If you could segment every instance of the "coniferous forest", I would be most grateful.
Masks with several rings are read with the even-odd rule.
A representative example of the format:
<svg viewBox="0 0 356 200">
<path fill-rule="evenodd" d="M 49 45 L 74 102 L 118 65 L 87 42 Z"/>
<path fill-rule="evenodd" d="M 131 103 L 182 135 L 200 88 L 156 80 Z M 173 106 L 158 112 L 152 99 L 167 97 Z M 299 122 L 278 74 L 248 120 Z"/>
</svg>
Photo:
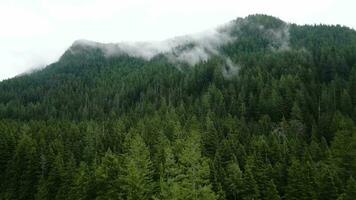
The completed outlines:
<svg viewBox="0 0 356 200">
<path fill-rule="evenodd" d="M 118 199 L 207 200 L 211 199 L 248 200 L 256 199 L 271 200 L 313 199 L 318 200 L 356 200 L 356 31 L 347 27 L 324 25 L 302 25 L 288 24 L 274 17 L 263 15 L 252 15 L 246 18 L 234 20 L 228 32 L 238 39 L 218 47 L 220 52 L 192 66 L 182 62 L 172 62 L 162 53 L 149 60 L 124 54 L 117 56 L 108 56 L 98 47 L 73 44 L 58 61 L 40 70 L 0 82 L 0 199 L 9 200 L 49 199 L 53 200 Z M 279 40 L 281 32 L 286 34 L 287 41 Z M 193 44 L 179 48 L 193 48 Z M 288 32 L 279 31 L 288 27 Z"/>
</svg>

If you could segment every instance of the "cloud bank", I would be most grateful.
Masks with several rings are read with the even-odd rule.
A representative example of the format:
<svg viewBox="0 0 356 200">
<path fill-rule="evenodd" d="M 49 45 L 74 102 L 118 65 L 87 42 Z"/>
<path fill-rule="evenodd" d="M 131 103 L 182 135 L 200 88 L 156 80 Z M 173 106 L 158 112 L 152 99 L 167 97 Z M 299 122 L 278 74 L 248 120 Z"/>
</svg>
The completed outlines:
<svg viewBox="0 0 356 200">
<path fill-rule="evenodd" d="M 289 25 L 281 21 L 281 23 L 278 27 L 270 28 L 265 27 L 253 17 L 239 18 L 224 25 L 217 28 L 195 34 L 182 36 L 162 41 L 146 42 L 132 42 L 110 43 L 107 44 L 95 42 L 87 40 L 79 40 L 75 41 L 69 50 L 74 54 L 77 53 L 77 46 L 81 46 L 85 48 L 100 48 L 106 57 L 114 56 L 125 55 L 144 59 L 148 61 L 158 55 L 164 55 L 171 63 L 185 63 L 191 66 L 193 66 L 201 62 L 204 62 L 213 56 L 218 56 L 224 60 L 222 71 L 224 77 L 228 78 L 238 73 L 240 66 L 238 63 L 234 63 L 227 55 L 223 55 L 219 48 L 230 43 L 239 42 L 239 36 L 244 32 L 243 27 L 247 26 L 254 30 L 262 33 L 260 37 L 265 37 L 269 42 L 269 47 L 274 51 L 282 51 L 290 49 L 289 42 L 290 37 L 289 32 Z"/>
<path fill-rule="evenodd" d="M 192 66 L 200 62 L 208 60 L 212 55 L 219 55 L 219 48 L 224 45 L 233 42 L 237 39 L 230 34 L 230 30 L 233 25 L 233 21 L 217 28 L 194 34 L 177 37 L 163 41 L 143 42 L 132 42 L 110 43 L 106 44 L 85 40 L 78 40 L 74 42 L 70 51 L 75 54 L 76 52 L 74 47 L 79 46 L 98 48 L 102 50 L 106 56 L 116 56 L 125 54 L 134 57 L 143 58 L 141 59 L 149 60 L 158 55 L 161 54 L 167 57 L 170 62 L 184 62 Z"/>
</svg>

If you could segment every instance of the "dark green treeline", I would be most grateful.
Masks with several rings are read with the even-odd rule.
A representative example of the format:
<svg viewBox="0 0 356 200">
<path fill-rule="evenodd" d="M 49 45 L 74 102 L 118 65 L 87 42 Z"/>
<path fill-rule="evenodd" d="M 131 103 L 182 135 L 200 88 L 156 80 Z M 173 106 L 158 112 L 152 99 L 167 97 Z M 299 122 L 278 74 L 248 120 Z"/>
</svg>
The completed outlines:
<svg viewBox="0 0 356 200">
<path fill-rule="evenodd" d="M 338 26 L 305 26 L 289 25 L 288 47 L 281 49 L 273 47 L 274 43 L 256 24 L 273 29 L 286 26 L 282 21 L 268 16 L 258 15 L 248 17 L 248 22 L 241 27 L 238 41 L 221 47 L 221 56 L 216 56 L 193 67 L 180 63 L 171 64 L 162 54 L 149 61 L 125 56 L 107 58 L 100 49 L 75 47 L 79 53 L 73 54 L 67 51 L 59 61 L 38 72 L 0 82 L 0 199 L 59 199 L 133 199 L 203 199 L 247 199 L 286 199 L 352 200 L 356 198 L 356 31 Z M 230 58 L 239 70 L 227 67 L 226 57 Z"/>
</svg>

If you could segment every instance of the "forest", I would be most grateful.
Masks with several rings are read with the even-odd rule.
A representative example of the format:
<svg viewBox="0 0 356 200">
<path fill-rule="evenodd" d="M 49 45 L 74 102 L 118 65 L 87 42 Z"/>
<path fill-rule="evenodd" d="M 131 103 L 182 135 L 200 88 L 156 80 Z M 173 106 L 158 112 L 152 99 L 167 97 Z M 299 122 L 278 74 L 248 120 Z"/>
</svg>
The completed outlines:
<svg viewBox="0 0 356 200">
<path fill-rule="evenodd" d="M 67 50 L 58 61 L 41 70 L 0 82 L 0 199 L 9 200 L 87 200 L 91 199 L 166 200 L 239 200 L 283 200 L 356 200 L 356 30 L 337 25 L 304 25 L 288 24 L 277 18 L 264 15 L 252 15 L 234 22 L 240 26 L 231 29 L 229 34 L 235 34 L 237 40 L 219 47 L 219 53 L 193 66 L 183 62 L 170 62 L 163 53 L 149 60 L 125 55 L 107 57 L 100 48 L 74 45 Z M 288 43 L 276 39 L 273 35 L 288 26 Z M 230 68 L 226 58 L 237 66 Z"/>
</svg>

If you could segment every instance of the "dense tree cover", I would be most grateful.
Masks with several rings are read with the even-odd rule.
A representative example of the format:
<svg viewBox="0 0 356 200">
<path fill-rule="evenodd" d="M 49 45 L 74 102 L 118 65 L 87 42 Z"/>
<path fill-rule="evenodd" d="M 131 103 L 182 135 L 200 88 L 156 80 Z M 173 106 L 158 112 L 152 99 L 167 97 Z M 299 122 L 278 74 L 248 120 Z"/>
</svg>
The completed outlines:
<svg viewBox="0 0 356 200">
<path fill-rule="evenodd" d="M 0 82 L 0 199 L 205 199 L 356 199 L 356 31 L 338 26 L 306 26 L 288 25 L 273 17 L 257 15 L 237 20 L 241 25 L 230 33 L 237 36 L 237 41 L 221 47 L 221 56 L 216 56 L 193 67 L 183 63 L 171 63 L 161 54 L 149 61 L 123 55 L 118 57 L 107 57 L 100 49 L 74 46 L 62 56 L 60 60 L 41 71 Z M 288 27 L 288 43 L 270 35 L 283 34 Z M 238 73 L 227 65 L 225 57 L 229 57 L 239 68 Z"/>
</svg>

